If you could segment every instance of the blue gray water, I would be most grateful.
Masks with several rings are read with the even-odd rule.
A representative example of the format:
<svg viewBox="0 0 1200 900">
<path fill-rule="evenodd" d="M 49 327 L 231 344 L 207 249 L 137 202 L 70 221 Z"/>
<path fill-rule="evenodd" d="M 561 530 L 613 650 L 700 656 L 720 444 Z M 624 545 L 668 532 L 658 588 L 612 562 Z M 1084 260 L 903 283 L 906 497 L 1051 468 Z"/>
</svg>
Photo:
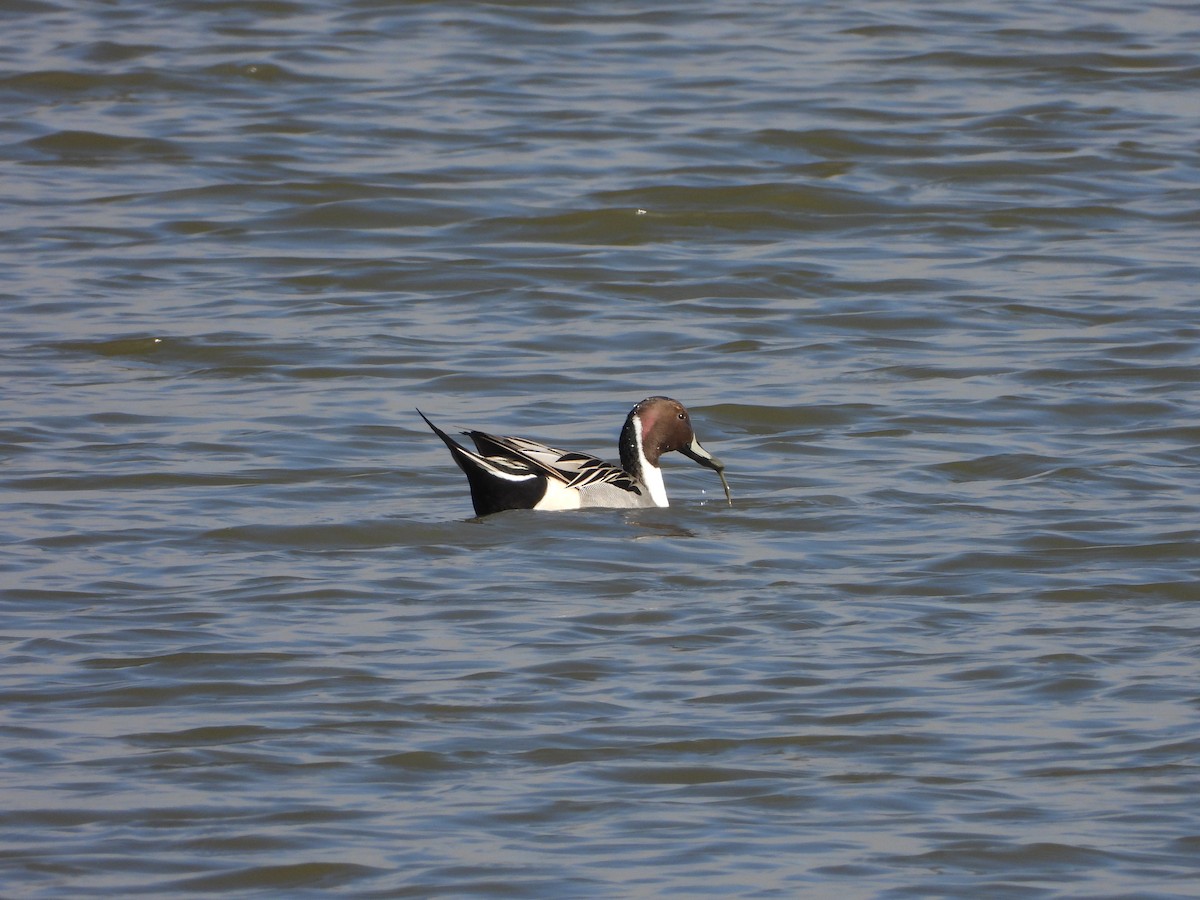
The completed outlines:
<svg viewBox="0 0 1200 900">
<path fill-rule="evenodd" d="M 1200 301 L 1200 6 L 1180 2 L 664 3 L 110 2 L 23 0 L 0 10 L 0 505 L 0 896 L 18 898 L 98 896 L 609 897 L 1194 897 L 1200 895 Z M 475 427 L 614 457 L 622 417 L 637 399 L 661 392 L 688 404 L 702 442 L 726 461 L 735 505 L 726 507 L 715 475 L 681 458 L 668 463 L 669 510 L 472 517 L 465 481 L 413 407 L 448 427 Z"/>
</svg>

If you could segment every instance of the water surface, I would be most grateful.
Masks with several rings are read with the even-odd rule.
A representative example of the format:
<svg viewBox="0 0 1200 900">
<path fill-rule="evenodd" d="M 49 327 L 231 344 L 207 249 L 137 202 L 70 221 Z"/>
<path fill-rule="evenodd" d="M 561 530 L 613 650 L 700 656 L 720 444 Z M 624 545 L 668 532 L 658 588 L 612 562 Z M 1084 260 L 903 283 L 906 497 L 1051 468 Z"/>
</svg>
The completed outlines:
<svg viewBox="0 0 1200 900">
<path fill-rule="evenodd" d="M 1200 429 L 1197 425 L 1200 13 L 1187 4 L 871 4 L 863 8 L 778 2 L 648 5 L 326 2 L 102 4 L 31 0 L 0 11 L 0 303 L 1 411 L 0 879 L 6 896 L 429 896 L 1194 897 L 1199 870 Z M 472 517 L 464 479 L 416 414 L 609 456 L 628 407 L 657 392 L 687 403 L 702 441 L 726 461 L 736 503 L 727 508 L 714 475 L 679 457 L 667 470 L 670 510 Z"/>
</svg>

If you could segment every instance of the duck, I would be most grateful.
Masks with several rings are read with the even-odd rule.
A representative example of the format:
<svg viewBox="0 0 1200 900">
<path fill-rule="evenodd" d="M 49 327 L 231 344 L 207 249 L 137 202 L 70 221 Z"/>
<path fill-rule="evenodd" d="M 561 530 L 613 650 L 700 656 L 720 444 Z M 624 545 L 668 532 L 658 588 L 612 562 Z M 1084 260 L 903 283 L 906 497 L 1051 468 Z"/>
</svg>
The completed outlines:
<svg viewBox="0 0 1200 900">
<path fill-rule="evenodd" d="M 619 440 L 620 467 L 585 453 L 560 450 L 530 439 L 499 436 L 473 430 L 461 432 L 475 444 L 475 451 L 460 444 L 433 423 L 420 409 L 415 410 L 434 433 L 443 441 L 469 482 L 474 511 L 480 517 L 511 509 L 568 510 L 587 508 L 642 508 L 670 506 L 659 461 L 665 453 L 677 451 L 718 474 L 728 503 L 732 506 L 731 493 L 724 474 L 725 465 L 700 445 L 693 431 L 689 413 L 679 401 L 663 396 L 651 396 L 637 403 L 628 413 Z"/>
</svg>

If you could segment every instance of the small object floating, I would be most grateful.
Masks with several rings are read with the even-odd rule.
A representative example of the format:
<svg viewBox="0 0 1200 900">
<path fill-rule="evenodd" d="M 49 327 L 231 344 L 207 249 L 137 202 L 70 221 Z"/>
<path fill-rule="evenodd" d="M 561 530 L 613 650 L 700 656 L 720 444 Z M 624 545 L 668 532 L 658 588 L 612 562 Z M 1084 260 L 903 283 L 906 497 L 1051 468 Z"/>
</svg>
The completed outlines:
<svg viewBox="0 0 1200 900">
<path fill-rule="evenodd" d="M 417 410 L 422 418 L 449 449 L 456 463 L 467 476 L 476 515 L 483 516 L 509 509 L 561 510 L 587 508 L 636 508 L 669 506 L 659 459 L 665 453 L 677 450 L 701 465 L 718 472 L 729 505 L 733 505 L 722 462 L 702 447 L 693 432 L 688 412 L 677 400 L 655 395 L 639 402 L 628 414 L 619 439 L 620 468 L 588 454 L 560 450 L 524 438 L 495 436 L 478 431 L 465 431 L 475 444 L 476 452 L 460 445 Z"/>
</svg>

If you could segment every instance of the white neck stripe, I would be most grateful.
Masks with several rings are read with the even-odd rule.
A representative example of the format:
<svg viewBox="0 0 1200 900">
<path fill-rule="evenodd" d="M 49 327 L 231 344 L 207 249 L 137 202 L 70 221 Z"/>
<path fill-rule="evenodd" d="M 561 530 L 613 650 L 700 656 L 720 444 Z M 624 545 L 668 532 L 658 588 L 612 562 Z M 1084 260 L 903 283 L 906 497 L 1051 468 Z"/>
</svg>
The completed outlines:
<svg viewBox="0 0 1200 900">
<path fill-rule="evenodd" d="M 663 476 L 660 468 L 649 463 L 644 454 L 642 424 L 639 416 L 634 416 L 635 433 L 637 438 L 636 445 L 641 471 L 641 478 L 656 506 L 661 507 L 668 507 L 669 503 L 666 492 Z"/>
</svg>

